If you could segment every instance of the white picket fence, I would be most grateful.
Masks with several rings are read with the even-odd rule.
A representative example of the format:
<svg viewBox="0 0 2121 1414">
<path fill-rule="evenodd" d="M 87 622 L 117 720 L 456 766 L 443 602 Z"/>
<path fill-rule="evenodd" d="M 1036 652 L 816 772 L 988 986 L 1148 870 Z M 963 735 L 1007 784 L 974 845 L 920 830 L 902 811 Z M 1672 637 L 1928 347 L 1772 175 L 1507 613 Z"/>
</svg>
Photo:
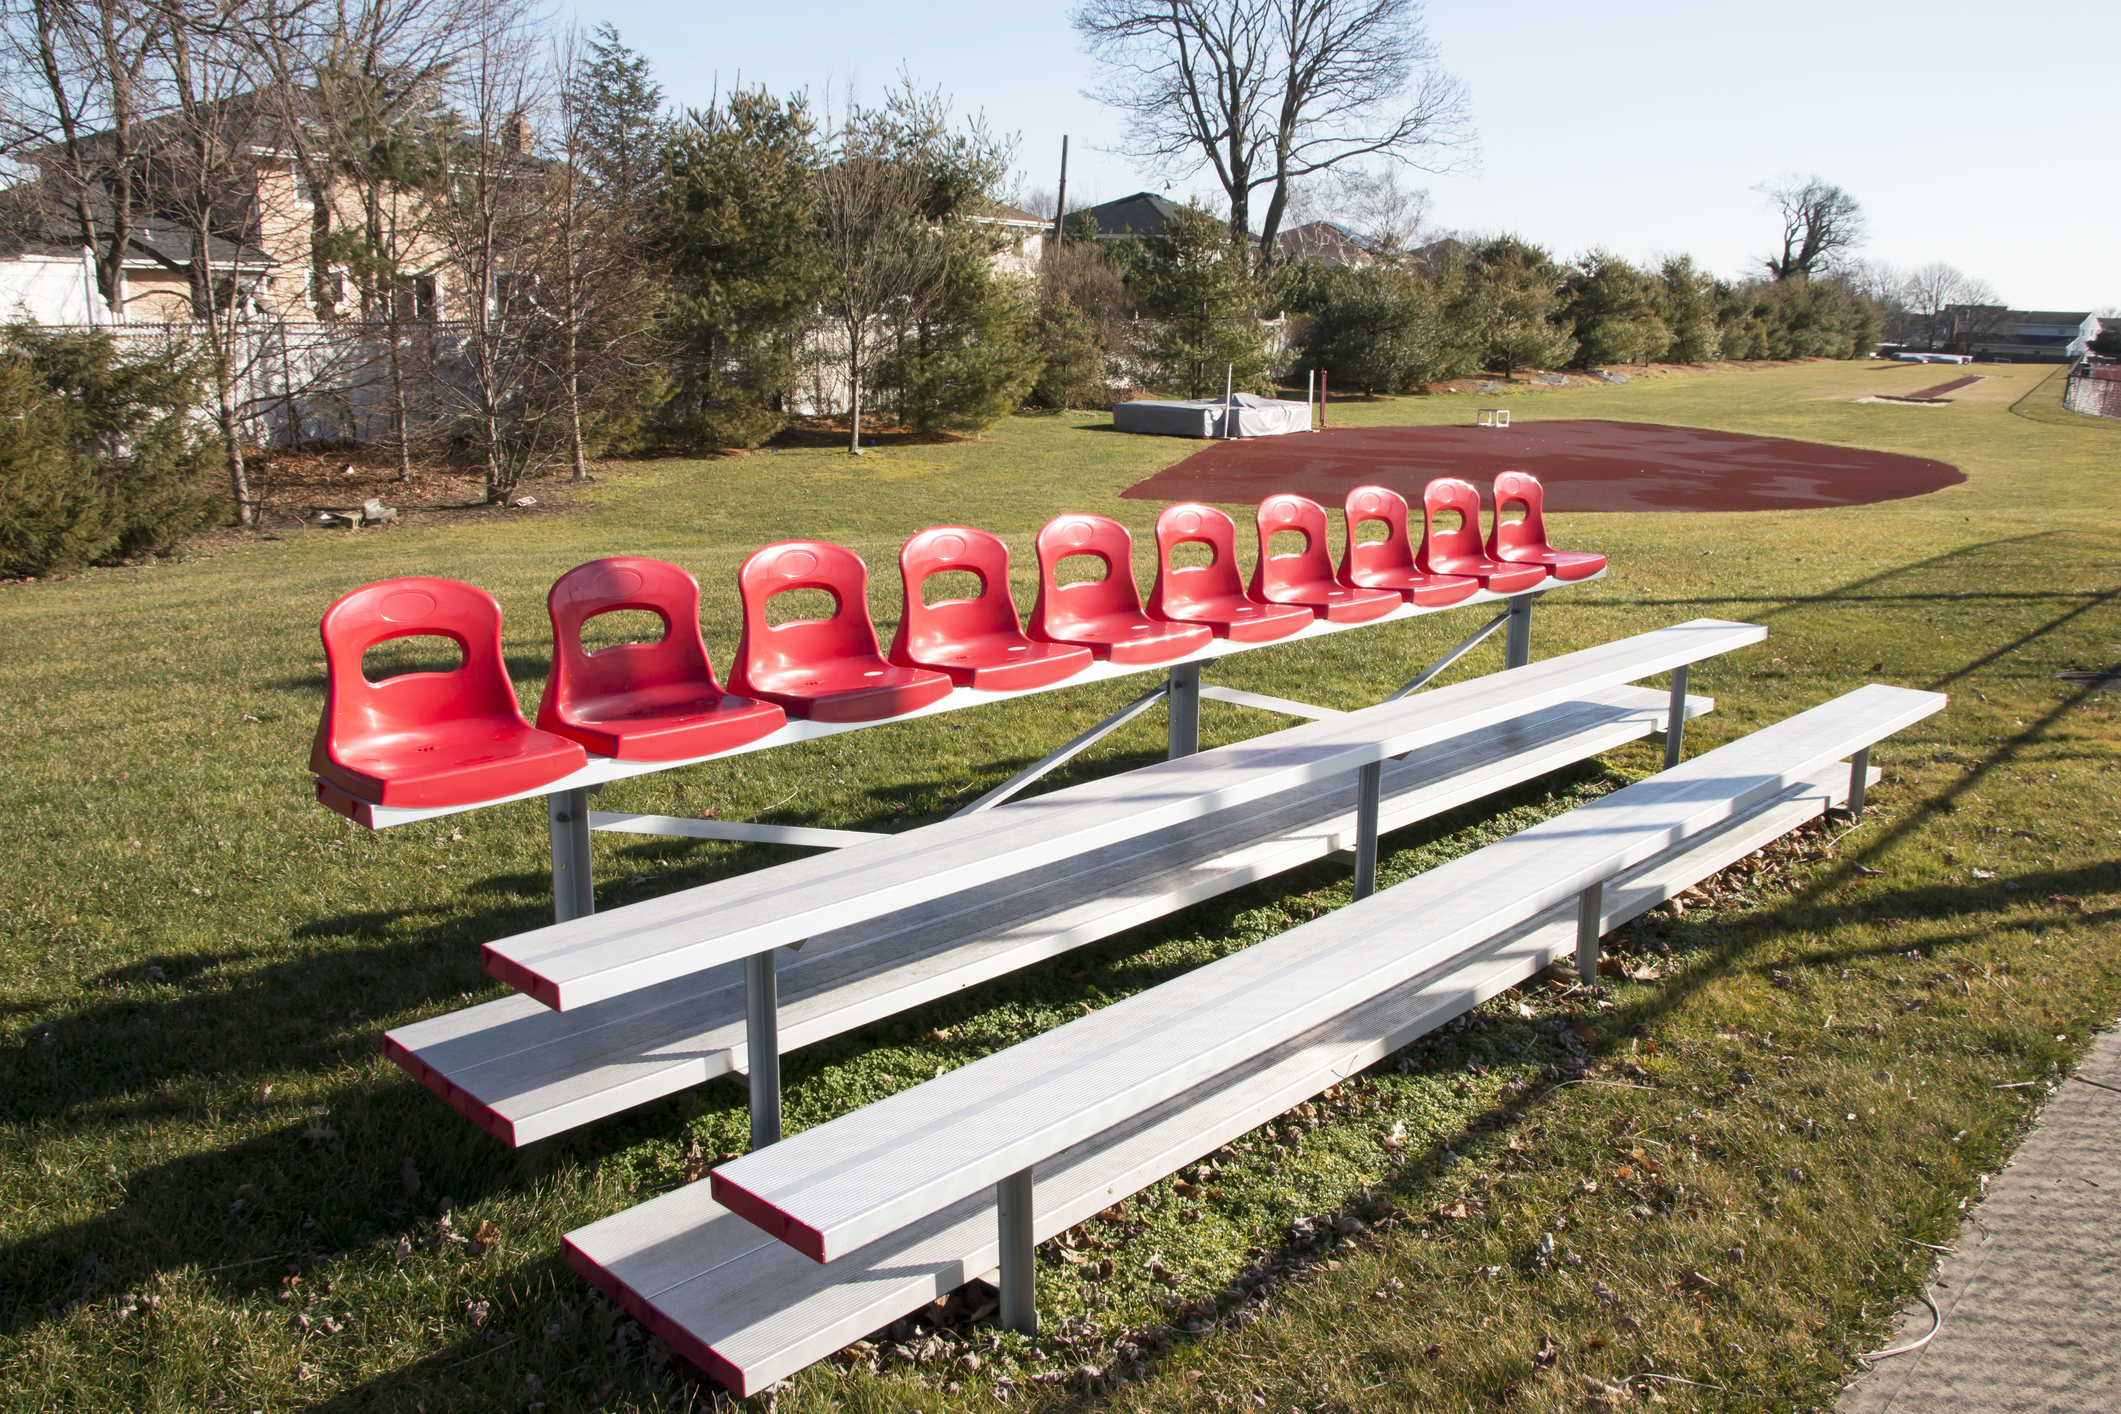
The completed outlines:
<svg viewBox="0 0 2121 1414">
<path fill-rule="evenodd" d="M 237 404 L 254 440 L 261 445 L 287 445 L 300 441 L 367 443 L 389 437 L 392 425 L 389 329 L 374 323 L 260 320 L 235 327 L 231 357 Z M 454 419 L 466 404 L 470 381 L 463 352 L 468 328 L 463 322 L 430 321 L 406 324 L 399 330 L 399 361 L 405 386 L 409 432 L 426 432 Z M 211 330 L 199 323 L 127 323 L 104 328 L 129 355 L 154 357 L 186 348 L 201 351 L 211 348 Z"/>
</svg>

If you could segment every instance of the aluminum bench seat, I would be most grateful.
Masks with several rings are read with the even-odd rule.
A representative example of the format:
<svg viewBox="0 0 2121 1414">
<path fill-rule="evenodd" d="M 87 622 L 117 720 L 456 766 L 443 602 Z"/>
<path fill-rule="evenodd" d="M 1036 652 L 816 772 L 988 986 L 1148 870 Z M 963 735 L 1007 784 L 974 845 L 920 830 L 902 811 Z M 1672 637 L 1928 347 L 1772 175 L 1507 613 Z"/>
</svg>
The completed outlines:
<svg viewBox="0 0 2121 1414">
<path fill-rule="evenodd" d="M 697 1182 L 567 1234 L 562 1253 L 569 1265 L 704 1371 L 742 1397 L 753 1394 L 975 1278 L 993 1274 L 998 1262 L 994 1193 L 987 1189 L 829 1264 L 818 1265 L 714 1201 L 708 1182 Z M 1346 1014 L 1035 1166 L 1033 1234 L 1041 1242 L 1195 1161 L 1573 952 L 1578 937 L 1575 907 L 1564 903 L 1468 953 L 1431 968 Z M 1849 770 L 1830 768 L 1620 874 L 1604 889 L 1601 931 L 1611 931 L 1846 799 Z"/>
<path fill-rule="evenodd" d="M 829 1262 L 992 1185 L 1021 1184 L 1033 1166 L 1347 1012 L 1557 904 L 1575 899 L 1616 873 L 1774 796 L 1944 706 L 1940 694 L 1871 684 L 1429 871 L 1414 879 L 1006 1050 L 724 1165 L 711 1175 L 715 1198 L 818 1262 Z"/>
<path fill-rule="evenodd" d="M 488 943 L 481 954 L 487 971 L 557 1010 L 571 1010 L 1038 869 L 1112 843 L 1150 835 L 1322 780 L 1340 778 L 1425 745 L 1500 725 L 1537 711 L 1761 641 L 1767 632 L 1758 626 L 1699 619 L 1274 733 L 1041 795 L 1012 809 L 967 815 Z"/>
<path fill-rule="evenodd" d="M 797 952 L 779 953 L 780 1045 L 784 1052 L 950 994 L 1352 846 L 1355 818 L 1345 776 L 1185 824 L 1151 839 L 1121 841 L 1026 876 L 1003 880 L 893 916 L 818 935 Z M 734 963 L 562 1013 L 520 994 L 398 1028 L 384 1038 L 391 1057 L 454 1107 L 506 1143 L 526 1144 L 746 1067 L 743 969 Z M 1381 828 L 1398 829 L 1664 729 L 1667 693 L 1622 685 L 1502 725 L 1436 742 L 1384 767 Z M 1709 698 L 1688 697 L 1688 718 L 1712 710 Z M 997 808 L 990 819 L 1027 806 L 1026 802 Z"/>
</svg>

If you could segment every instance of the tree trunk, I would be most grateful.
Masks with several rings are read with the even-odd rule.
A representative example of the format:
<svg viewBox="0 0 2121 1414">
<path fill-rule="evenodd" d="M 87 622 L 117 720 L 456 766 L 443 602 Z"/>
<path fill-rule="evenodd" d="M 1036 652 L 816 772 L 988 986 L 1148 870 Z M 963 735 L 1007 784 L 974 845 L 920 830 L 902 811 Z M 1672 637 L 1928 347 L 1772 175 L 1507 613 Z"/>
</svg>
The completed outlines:
<svg viewBox="0 0 2121 1414">
<path fill-rule="evenodd" d="M 389 370 L 391 385 L 393 439 L 398 465 L 397 480 L 402 483 L 410 481 L 411 471 L 409 451 L 409 413 L 402 353 L 400 322 L 393 304 L 391 316 L 386 320 L 386 332 L 389 348 Z"/>
<path fill-rule="evenodd" d="M 850 329 L 849 369 L 850 381 L 850 454 L 861 456 L 860 435 L 861 390 L 860 358 L 861 341 L 853 336 Z"/>
<path fill-rule="evenodd" d="M 216 362 L 217 419 L 224 439 L 237 520 L 239 526 L 252 527 L 256 521 L 240 434 L 240 428 L 225 359 Z"/>
<path fill-rule="evenodd" d="M 579 373 L 573 369 L 573 338 L 570 334 L 570 371 L 568 381 L 568 410 L 573 482 L 588 481 L 583 441 Z"/>
</svg>

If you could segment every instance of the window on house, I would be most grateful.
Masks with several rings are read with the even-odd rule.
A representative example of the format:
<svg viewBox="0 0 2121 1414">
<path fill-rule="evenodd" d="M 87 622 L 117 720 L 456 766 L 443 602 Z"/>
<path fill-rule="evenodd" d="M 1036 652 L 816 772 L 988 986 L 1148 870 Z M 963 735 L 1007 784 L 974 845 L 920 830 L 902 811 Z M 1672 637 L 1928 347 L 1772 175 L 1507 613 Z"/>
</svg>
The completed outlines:
<svg viewBox="0 0 2121 1414">
<path fill-rule="evenodd" d="M 436 318 L 438 313 L 438 286 L 436 274 L 430 273 L 400 277 L 394 292 L 394 309 L 398 319 L 430 320 Z"/>
<path fill-rule="evenodd" d="M 505 272 L 495 275 L 493 294 L 495 312 L 502 315 L 525 316 L 536 308 L 536 279 L 534 275 L 512 272 Z"/>
</svg>

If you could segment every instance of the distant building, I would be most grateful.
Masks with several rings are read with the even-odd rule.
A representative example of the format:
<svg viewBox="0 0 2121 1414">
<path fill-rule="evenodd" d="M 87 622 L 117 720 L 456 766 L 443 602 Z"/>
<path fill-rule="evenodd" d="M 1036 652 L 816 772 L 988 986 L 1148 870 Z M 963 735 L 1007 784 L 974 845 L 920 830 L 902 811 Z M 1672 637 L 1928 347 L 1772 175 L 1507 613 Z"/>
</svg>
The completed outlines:
<svg viewBox="0 0 2121 1414">
<path fill-rule="evenodd" d="M 1069 216 L 1070 221 L 1086 216 L 1095 221 L 1097 236 L 1101 239 L 1136 237 L 1148 238 L 1162 235 L 1169 220 L 1179 208 L 1166 198 L 1144 190 L 1130 196 L 1084 209 Z"/>
<path fill-rule="evenodd" d="M 1360 267 L 1372 264 L 1374 253 L 1371 242 L 1344 227 L 1325 221 L 1311 221 L 1277 233 L 1276 242 L 1281 260 L 1331 267 Z"/>
<path fill-rule="evenodd" d="M 1948 348 L 1990 361 L 2039 362 L 2073 362 L 2082 356 L 2100 328 L 2100 320 L 2090 312 L 2021 311 L 1992 306 L 1949 305 L 1941 322 L 1941 341 Z"/>
<path fill-rule="evenodd" d="M 1025 278 L 1036 276 L 1042 262 L 1044 241 L 1051 232 L 1052 223 L 1049 219 L 1022 209 L 995 203 L 980 215 L 971 218 L 975 223 L 999 228 L 1011 241 L 994 258 L 993 265 L 999 271 Z"/>
</svg>

